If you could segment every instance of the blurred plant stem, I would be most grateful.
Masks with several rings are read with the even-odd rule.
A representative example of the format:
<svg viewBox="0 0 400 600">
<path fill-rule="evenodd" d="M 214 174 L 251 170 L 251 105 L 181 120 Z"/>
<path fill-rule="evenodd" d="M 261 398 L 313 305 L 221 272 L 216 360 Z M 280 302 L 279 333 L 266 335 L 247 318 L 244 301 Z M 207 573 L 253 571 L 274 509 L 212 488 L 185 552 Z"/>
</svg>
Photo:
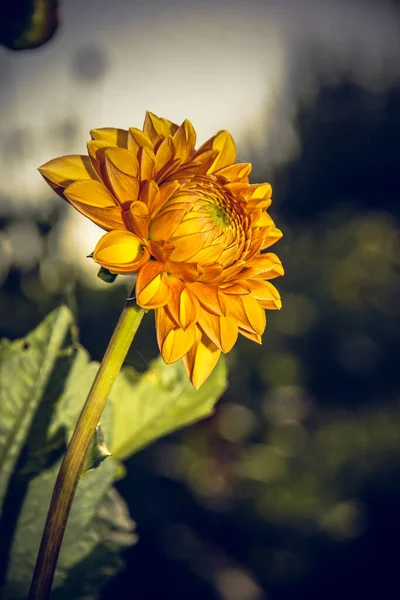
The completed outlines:
<svg viewBox="0 0 400 600">
<path fill-rule="evenodd" d="M 55 485 L 48 513 L 31 585 L 29 600 L 45 600 L 49 598 L 55 570 L 70 510 L 77 486 L 84 467 L 85 458 L 99 420 L 106 403 L 113 384 L 121 368 L 144 314 L 144 310 L 137 306 L 134 299 L 128 298 L 108 346 L 83 408 L 61 466 Z"/>
</svg>

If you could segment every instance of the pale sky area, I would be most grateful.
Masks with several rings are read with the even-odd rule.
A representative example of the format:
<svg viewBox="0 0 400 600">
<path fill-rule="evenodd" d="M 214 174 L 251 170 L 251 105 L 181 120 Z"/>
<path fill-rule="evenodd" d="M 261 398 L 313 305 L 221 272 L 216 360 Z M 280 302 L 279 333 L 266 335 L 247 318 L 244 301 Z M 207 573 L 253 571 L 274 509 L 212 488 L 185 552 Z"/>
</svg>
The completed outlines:
<svg viewBox="0 0 400 600">
<path fill-rule="evenodd" d="M 294 158 L 300 147 L 295 128 L 295 115 L 300 102 L 312 102 L 321 82 L 336 82 L 346 77 L 373 91 L 384 92 L 400 80 L 400 17 L 395 5 L 385 1 L 347 0 L 204 0 L 200 2 L 151 0 L 68 0 L 61 3 L 60 28 L 51 42 L 36 50 L 16 53 L 0 47 L 0 111 L 1 127 L 0 150 L 0 216 L 21 215 L 28 209 L 35 210 L 44 203 L 61 201 L 51 196 L 36 170 L 37 166 L 58 155 L 84 152 L 89 129 L 104 126 L 142 126 L 145 109 L 179 122 L 187 117 L 194 123 L 200 142 L 220 129 L 229 129 L 237 141 L 240 159 L 246 160 L 246 147 L 258 145 L 263 163 L 273 167 Z M 91 251 L 101 232 L 72 211 L 63 226 L 68 237 L 67 249 L 74 247 Z"/>
</svg>

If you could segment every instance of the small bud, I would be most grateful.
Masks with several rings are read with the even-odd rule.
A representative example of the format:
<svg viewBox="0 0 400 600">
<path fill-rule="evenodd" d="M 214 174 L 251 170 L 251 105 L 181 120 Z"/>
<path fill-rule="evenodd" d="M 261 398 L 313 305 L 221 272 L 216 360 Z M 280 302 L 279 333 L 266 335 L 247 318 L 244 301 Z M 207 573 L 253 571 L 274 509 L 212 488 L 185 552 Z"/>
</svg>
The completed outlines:
<svg viewBox="0 0 400 600">
<path fill-rule="evenodd" d="M 97 275 L 101 280 L 107 283 L 113 283 L 116 279 L 118 275 L 109 271 L 109 270 L 103 267 L 101 267 Z"/>
</svg>

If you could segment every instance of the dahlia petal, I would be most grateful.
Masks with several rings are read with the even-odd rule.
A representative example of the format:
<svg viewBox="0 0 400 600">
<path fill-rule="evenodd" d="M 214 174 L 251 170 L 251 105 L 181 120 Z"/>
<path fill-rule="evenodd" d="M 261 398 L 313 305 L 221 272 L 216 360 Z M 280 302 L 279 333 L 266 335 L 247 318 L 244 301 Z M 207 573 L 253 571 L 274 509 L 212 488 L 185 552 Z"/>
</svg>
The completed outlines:
<svg viewBox="0 0 400 600">
<path fill-rule="evenodd" d="M 189 289 L 184 288 L 180 295 L 179 304 L 179 321 L 184 330 L 196 323 L 199 317 L 200 307 L 199 303 L 196 297 L 191 293 Z"/>
<path fill-rule="evenodd" d="M 93 140 L 98 140 L 107 142 L 109 146 L 117 146 L 123 148 L 127 148 L 128 135 L 128 131 L 123 129 L 115 128 L 101 128 L 97 129 L 94 129 L 89 132 Z"/>
<path fill-rule="evenodd" d="M 270 215 L 266 212 L 264 210 L 255 222 L 255 226 L 258 227 L 269 227 L 274 224 L 273 220 Z"/>
<path fill-rule="evenodd" d="M 169 179 L 175 178 L 175 179 L 179 177 L 180 181 L 182 180 L 181 173 L 179 169 L 182 161 L 178 158 L 173 159 L 175 160 L 170 161 L 156 174 L 156 178 L 157 182 L 162 183 Z"/>
<path fill-rule="evenodd" d="M 172 138 L 175 150 L 175 157 L 181 159 L 182 163 L 187 163 L 193 152 L 196 141 L 196 133 L 193 126 L 189 120 L 185 120 L 179 127 Z"/>
<path fill-rule="evenodd" d="M 105 161 L 105 152 L 110 146 L 108 142 L 104 140 L 92 140 L 87 143 L 88 154 L 92 160 L 92 164 L 95 166 Z"/>
<path fill-rule="evenodd" d="M 105 150 L 105 162 L 106 170 L 110 184 L 119 201 L 122 203 L 129 201 L 136 200 L 138 196 L 139 190 L 138 172 L 139 164 L 137 158 L 131 152 L 122 148 L 112 147 Z"/>
<path fill-rule="evenodd" d="M 220 316 L 209 312 L 209 310 L 201 309 L 199 314 L 198 325 L 201 329 L 208 337 L 218 348 L 222 350 L 220 330 Z"/>
<path fill-rule="evenodd" d="M 206 221 L 205 223 L 205 218 L 204 213 L 200 212 L 195 212 L 192 210 L 187 216 L 180 224 L 178 228 L 175 233 L 176 238 L 177 237 L 196 234 L 200 232 L 204 232 L 204 228 L 205 230 L 212 232 L 216 229 L 212 222 Z"/>
<path fill-rule="evenodd" d="M 97 180 L 97 175 L 91 164 L 89 157 L 82 155 L 69 155 L 51 160 L 47 162 L 38 169 L 42 176 L 51 184 L 58 187 L 65 188 L 75 181 L 92 179 Z"/>
<path fill-rule="evenodd" d="M 155 157 L 154 153 L 151 149 L 147 148 L 141 148 L 138 155 L 140 164 L 140 178 L 142 182 L 148 180 L 153 180 L 156 172 L 155 163 Z"/>
<path fill-rule="evenodd" d="M 143 202 L 139 201 L 134 201 L 136 202 L 132 202 L 129 208 L 129 223 L 131 227 L 133 232 L 140 238 L 144 240 L 148 239 L 148 234 L 149 218 L 147 205 Z"/>
<path fill-rule="evenodd" d="M 179 263 L 169 260 L 165 263 L 167 267 L 170 274 L 181 279 L 187 283 L 196 282 L 199 274 L 198 269 L 197 263 Z"/>
<path fill-rule="evenodd" d="M 222 246 L 217 244 L 213 244 L 205 248 L 201 248 L 196 254 L 192 256 L 191 260 L 200 264 L 214 263 L 219 260 L 223 250 Z"/>
<path fill-rule="evenodd" d="M 150 238 L 155 241 L 169 240 L 180 223 L 186 212 L 187 208 L 180 210 L 170 210 L 160 213 L 154 218 L 151 221 L 149 231 Z"/>
<path fill-rule="evenodd" d="M 66 188 L 64 193 L 66 198 L 72 203 L 77 202 L 81 205 L 92 206 L 100 208 L 108 208 L 118 206 L 118 204 L 116 200 L 103 183 L 93 180 L 81 180 L 71 184 Z"/>
<path fill-rule="evenodd" d="M 165 266 L 157 262 L 151 261 L 142 267 L 139 272 L 136 283 L 136 293 L 137 303 L 145 309 L 149 309 L 158 308 L 167 304 L 170 297 L 170 290 L 163 276 L 165 271 Z"/>
<path fill-rule="evenodd" d="M 178 125 L 172 122 L 167 119 L 159 117 L 147 110 L 146 112 L 143 129 L 144 133 L 148 136 L 153 143 L 157 142 L 161 138 L 166 138 L 166 137 L 174 134 L 178 130 Z"/>
<path fill-rule="evenodd" d="M 212 149 L 218 151 L 218 154 L 210 168 L 208 169 L 208 173 L 212 173 L 226 166 L 232 165 L 236 159 L 236 147 L 232 137 L 227 131 L 220 131 L 215 136 L 212 143 Z"/>
<path fill-rule="evenodd" d="M 199 265 L 199 269 L 200 273 L 199 281 L 208 282 L 212 281 L 221 274 L 223 270 L 223 266 L 218 263 L 213 264 Z"/>
<path fill-rule="evenodd" d="M 156 332 L 157 340 L 160 352 L 162 348 L 164 341 L 169 332 L 177 326 L 172 319 L 166 306 L 155 309 L 155 316 Z"/>
<path fill-rule="evenodd" d="M 171 255 L 171 260 L 179 262 L 187 262 L 191 260 L 193 262 L 199 262 L 196 259 L 196 255 L 204 246 L 207 242 L 209 235 L 208 233 L 200 233 L 176 237 L 175 238 L 175 233 L 171 240 L 174 245 L 174 249 Z M 211 259 L 210 262 L 214 262 Z"/>
<path fill-rule="evenodd" d="M 174 327 L 181 325 L 180 320 L 180 297 L 182 292 L 184 288 L 184 285 L 180 279 L 172 275 L 168 276 L 168 285 L 171 293 L 170 298 L 168 304 L 168 309 L 175 323 Z"/>
<path fill-rule="evenodd" d="M 282 307 L 282 302 L 280 298 L 278 299 L 267 301 L 268 300 L 263 301 L 259 301 L 260 306 L 264 309 L 273 310 L 280 310 Z"/>
<path fill-rule="evenodd" d="M 257 300 L 267 301 L 280 299 L 280 295 L 278 291 L 273 284 L 268 281 L 265 281 L 253 279 L 247 282 L 252 296 L 254 298 Z"/>
<path fill-rule="evenodd" d="M 158 174 L 174 157 L 174 149 L 172 141 L 172 138 L 169 136 L 163 139 L 161 143 L 157 148 L 155 152 L 156 158 L 156 170 Z"/>
<path fill-rule="evenodd" d="M 125 225 L 122 210 L 120 206 L 115 206 L 106 208 L 102 208 L 85 204 L 75 201 L 70 201 L 70 203 L 76 210 L 89 219 L 98 226 L 107 231 L 118 229 L 125 229 Z"/>
<path fill-rule="evenodd" d="M 249 190 L 250 194 L 249 198 L 254 199 L 262 199 L 266 198 L 268 199 L 271 197 L 272 193 L 272 188 L 270 184 L 268 183 L 263 183 L 261 184 L 253 184 L 249 186 Z"/>
<path fill-rule="evenodd" d="M 153 150 L 154 146 L 149 137 L 145 133 L 140 130 L 136 128 L 130 128 L 129 131 L 127 143 L 127 148 L 136 155 L 137 155 L 141 148 L 147 148 Z"/>
<path fill-rule="evenodd" d="M 202 306 L 211 312 L 218 315 L 222 315 L 221 307 L 219 302 L 219 298 L 217 289 L 215 286 L 198 282 L 188 284 L 188 287 L 194 294 L 199 301 Z"/>
<path fill-rule="evenodd" d="M 244 296 L 240 296 L 243 304 L 246 315 L 250 324 L 256 333 L 262 334 L 264 332 L 266 324 L 266 319 L 265 310 L 260 306 L 259 302 L 252 297 L 248 295 Z"/>
<path fill-rule="evenodd" d="M 219 276 L 215 277 L 214 283 L 218 283 L 226 281 L 230 281 L 235 278 L 242 272 L 246 265 L 245 261 L 240 260 L 233 265 L 229 267 L 224 268 Z"/>
<path fill-rule="evenodd" d="M 232 316 L 238 324 L 239 327 L 248 331 L 251 331 L 255 333 L 254 329 L 249 320 L 245 310 L 244 305 L 242 301 L 243 296 L 231 295 L 226 295 L 220 288 L 218 295 L 221 308 L 223 316 Z"/>
<path fill-rule="evenodd" d="M 226 284 L 221 286 L 221 291 L 222 289 L 225 294 L 232 295 L 245 295 L 249 293 L 250 293 L 248 287 L 247 287 L 241 283 L 237 282 L 236 282 L 232 284 Z"/>
<path fill-rule="evenodd" d="M 94 261 L 115 273 L 127 273 L 136 271 L 142 264 L 148 260 L 150 255 L 147 250 L 143 248 L 142 242 L 133 234 L 125 230 L 113 230 L 104 235 L 97 244 L 93 254 Z"/>
<path fill-rule="evenodd" d="M 195 334 L 195 326 L 192 326 L 184 330 L 179 328 L 172 329 L 166 336 L 161 349 L 161 353 L 164 361 L 168 364 L 175 362 L 184 356 L 188 352 L 195 342 L 196 339 Z"/>
<path fill-rule="evenodd" d="M 220 332 L 221 348 L 224 353 L 228 352 L 232 349 L 236 342 L 238 337 L 238 324 L 236 320 L 231 316 L 220 316 L 219 319 L 219 326 Z"/>
<path fill-rule="evenodd" d="M 239 273 L 236 277 L 241 280 L 244 279 L 251 279 L 255 277 L 263 279 L 272 279 L 284 274 L 284 270 L 280 260 L 275 253 L 266 253 L 266 254 L 255 256 L 249 260 L 247 264 L 248 266 Z"/>
<path fill-rule="evenodd" d="M 277 242 L 283 235 L 282 231 L 275 227 L 269 228 L 269 229 L 265 239 L 263 243 L 262 249 L 265 249 L 271 246 Z"/>
<path fill-rule="evenodd" d="M 239 333 L 243 336 L 261 345 L 262 344 L 262 340 L 261 335 L 253 332 L 248 331 L 239 327 Z"/>
<path fill-rule="evenodd" d="M 222 168 L 214 171 L 214 175 L 221 179 L 222 181 L 227 182 L 240 182 L 244 180 L 247 181 L 252 168 L 251 163 L 236 163 Z"/>
<path fill-rule="evenodd" d="M 198 389 L 210 375 L 217 363 L 221 352 L 206 335 L 203 334 L 198 342 L 194 344 L 184 358 L 184 365 L 191 381 L 194 387 Z"/>
<path fill-rule="evenodd" d="M 87 147 L 89 156 L 93 167 L 97 174 L 99 179 L 105 183 L 108 184 L 108 179 L 105 166 L 105 152 L 111 146 L 108 142 L 104 140 L 92 140 L 87 143 Z"/>
</svg>

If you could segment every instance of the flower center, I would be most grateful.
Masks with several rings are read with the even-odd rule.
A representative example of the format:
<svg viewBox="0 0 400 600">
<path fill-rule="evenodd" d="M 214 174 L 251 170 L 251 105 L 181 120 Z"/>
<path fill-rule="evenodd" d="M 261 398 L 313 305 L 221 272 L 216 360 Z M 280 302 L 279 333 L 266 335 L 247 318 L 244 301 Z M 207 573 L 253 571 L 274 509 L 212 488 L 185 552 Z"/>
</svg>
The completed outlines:
<svg viewBox="0 0 400 600">
<path fill-rule="evenodd" d="M 170 256 L 171 261 L 178 262 L 196 262 L 203 265 L 219 262 L 225 267 L 232 264 L 239 259 L 245 249 L 246 244 L 248 223 L 244 206 L 229 190 L 225 189 L 216 182 L 206 177 L 197 177 L 184 183 L 178 192 L 171 197 L 152 221 L 150 228 L 151 239 L 156 242 L 169 241 L 173 246 L 173 250 Z"/>
<path fill-rule="evenodd" d="M 229 227 L 232 223 L 232 222 L 224 208 L 224 207 L 219 204 L 216 204 L 210 201 L 207 205 L 206 210 L 211 218 L 214 224 L 224 229 Z"/>
</svg>

